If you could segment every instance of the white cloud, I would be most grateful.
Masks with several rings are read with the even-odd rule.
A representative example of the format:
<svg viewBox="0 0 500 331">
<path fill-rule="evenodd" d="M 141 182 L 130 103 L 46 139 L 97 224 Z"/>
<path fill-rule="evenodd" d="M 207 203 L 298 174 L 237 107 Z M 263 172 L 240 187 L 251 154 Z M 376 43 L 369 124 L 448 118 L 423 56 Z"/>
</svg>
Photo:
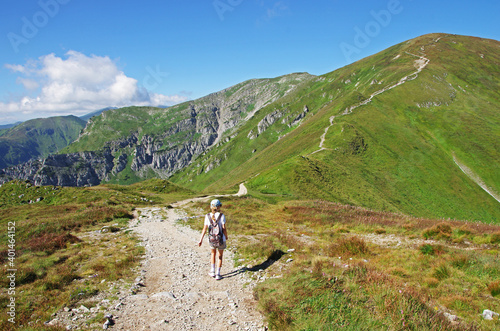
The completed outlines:
<svg viewBox="0 0 500 331">
<path fill-rule="evenodd" d="M 38 82 L 32 79 L 26 78 L 18 77 L 16 81 L 18 84 L 22 84 L 27 90 L 35 90 L 40 87 L 39 86 Z"/>
<path fill-rule="evenodd" d="M 13 64 L 6 64 L 5 67 L 20 75 L 17 79 L 18 83 L 23 85 L 27 91 L 31 91 L 18 100 L 6 103 L 0 102 L 0 112 L 4 118 L 15 117 L 14 113 L 25 114 L 25 117 L 36 117 L 72 114 L 79 115 L 102 108 L 112 106 L 118 107 L 134 105 L 149 105 L 153 106 L 166 105 L 172 105 L 187 100 L 186 96 L 176 95 L 168 96 L 151 92 L 140 86 L 136 79 L 126 76 L 109 57 L 92 55 L 88 56 L 75 51 L 69 51 L 64 58 L 51 54 L 40 57 L 37 61 L 30 60 L 25 65 Z"/>
</svg>

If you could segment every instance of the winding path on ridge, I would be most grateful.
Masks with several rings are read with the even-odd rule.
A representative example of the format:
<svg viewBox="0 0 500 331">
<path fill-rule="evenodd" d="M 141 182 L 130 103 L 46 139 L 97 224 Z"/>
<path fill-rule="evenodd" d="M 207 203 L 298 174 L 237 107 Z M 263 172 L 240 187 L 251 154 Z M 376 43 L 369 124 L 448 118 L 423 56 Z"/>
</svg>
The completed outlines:
<svg viewBox="0 0 500 331">
<path fill-rule="evenodd" d="M 356 104 L 346 108 L 342 114 L 330 117 L 330 125 L 326 127 L 324 132 L 320 140 L 319 149 L 307 155 L 311 155 L 327 149 L 324 145 L 326 139 L 326 135 L 329 129 L 335 124 L 334 122 L 335 118 L 347 115 L 352 113 L 354 109 L 367 104 L 371 102 L 374 97 L 385 92 L 403 84 L 409 81 L 413 80 L 417 78 L 419 73 L 430 63 L 429 59 L 423 56 L 416 55 L 408 52 L 404 52 L 407 54 L 419 58 L 415 62 L 415 66 L 417 70 L 409 75 L 403 77 L 396 83 L 392 85 L 384 87 L 384 88 L 373 93 L 366 99 Z M 440 37 L 433 42 L 438 42 Z"/>
<path fill-rule="evenodd" d="M 427 57 L 405 52 L 407 54 L 418 58 L 415 62 L 416 71 L 402 78 L 395 84 L 384 87 L 384 88 L 373 93 L 366 99 L 356 104 L 346 108 L 342 114 L 329 117 L 330 125 L 326 127 L 320 138 L 319 149 L 307 155 L 309 156 L 327 149 L 329 149 L 323 146 L 326 140 L 326 136 L 330 128 L 335 125 L 334 120 L 338 117 L 348 115 L 352 113 L 354 109 L 367 104 L 371 102 L 374 97 L 394 88 L 417 78 L 419 73 L 431 62 Z M 487 185 L 470 169 L 458 161 L 453 152 L 452 154 L 454 163 L 470 178 L 479 186 L 498 202 L 500 202 L 500 195 Z M 437 43 L 442 38 L 437 38 L 433 43 Z"/>
<path fill-rule="evenodd" d="M 230 250 L 225 251 L 224 262 L 221 273 L 224 279 L 217 281 L 208 275 L 210 250 L 206 239 L 200 248 L 197 244 L 201 233 L 178 224 L 176 220 L 185 216 L 179 208 L 191 201 L 200 200 L 209 201 L 212 197 L 204 197 L 185 200 L 172 204 L 173 208 L 143 208 L 139 209 L 141 215 L 131 223 L 131 229 L 142 238 L 147 253 L 141 267 L 142 271 L 136 282 L 144 285 L 137 294 L 127 296 L 121 299 L 116 310 L 112 312 L 115 324 L 109 328 L 115 330 L 266 330 L 263 319 L 256 309 L 256 304 L 252 292 L 254 284 L 243 270 L 233 267 L 233 255 Z M 246 194 L 246 187 L 241 183 L 237 196 Z M 229 241 L 232 234 L 229 230 Z"/>
</svg>

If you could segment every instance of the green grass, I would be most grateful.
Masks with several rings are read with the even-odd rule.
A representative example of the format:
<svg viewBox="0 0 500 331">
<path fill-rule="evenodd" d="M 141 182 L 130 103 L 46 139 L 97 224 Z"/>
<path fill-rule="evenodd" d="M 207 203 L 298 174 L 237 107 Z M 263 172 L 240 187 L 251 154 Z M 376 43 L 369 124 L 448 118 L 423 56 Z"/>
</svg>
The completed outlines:
<svg viewBox="0 0 500 331">
<path fill-rule="evenodd" d="M 5 183 L 0 188 L 0 227 L 4 229 L 0 233 L 0 257 L 1 263 L 16 269 L 16 327 L 28 330 L 32 328 L 37 330 L 50 329 L 42 323 L 51 319 L 51 314 L 64 307 L 75 307 L 99 293 L 108 289 L 105 281 L 130 280 L 136 276 L 133 270 L 139 263 L 145 248 L 138 245 L 139 240 L 123 229 L 127 227 L 135 208 L 140 206 L 167 205 L 174 201 L 191 196 L 191 192 L 166 181 L 155 179 L 128 186 L 108 185 L 85 188 L 37 187 L 26 182 L 16 181 Z M 7 290 L 0 294 L 0 309 L 6 312 L 9 299 Z M 15 257 L 9 255 L 8 240 L 15 240 Z M 0 329 L 10 330 L 12 326 L 6 319 L 2 319 Z M 9 278 L 1 277 L 0 286 L 5 289 L 9 287 Z M 105 226 L 111 231 L 96 233 Z M 44 198 L 39 202 L 27 203 L 40 198 Z M 29 328 L 26 322 L 31 322 Z"/>
<path fill-rule="evenodd" d="M 187 144 L 195 150 L 189 165 L 168 179 L 182 186 L 205 193 L 232 192 L 243 181 L 254 195 L 271 202 L 295 199 L 321 199 L 378 210 L 408 214 L 417 217 L 445 218 L 496 223 L 500 218 L 498 203 L 460 170 L 454 161 L 454 157 L 473 171 L 492 189 L 500 192 L 500 165 L 499 125 L 499 61 L 497 41 L 455 35 L 431 34 L 406 41 L 352 64 L 321 76 L 298 73 L 270 79 L 253 79 L 199 99 L 164 109 L 148 107 L 131 107 L 110 110 L 91 119 L 83 135 L 63 152 L 94 151 L 110 148 L 116 149 L 115 156 L 128 155 L 127 168 L 109 179 L 112 184 L 131 184 L 146 178 L 164 177 L 168 174 L 161 169 L 131 170 L 135 147 L 147 141 L 154 142 L 158 154 L 170 150 L 184 153 Z M 215 139 L 214 125 L 223 103 L 228 117 L 222 125 L 243 119 L 259 105 L 268 102 L 251 118 L 222 133 L 217 145 L 203 152 L 198 147 L 208 135 Z M 395 84 L 415 71 L 416 54 L 424 54 L 431 61 L 418 77 L 374 97 L 369 104 L 354 109 L 353 113 L 343 116 L 346 109 L 367 99 L 375 92 Z M 257 136 L 259 124 L 268 114 L 279 112 L 282 116 Z M 319 149 L 320 139 L 328 127 L 322 151 L 312 154 Z M 298 126 L 295 120 L 307 106 L 308 111 Z"/>
<path fill-rule="evenodd" d="M 73 116 L 62 116 L 43 119 L 36 119 L 27 121 L 7 130 L 3 130 L 0 136 L 0 168 L 4 168 L 22 163 L 34 158 L 43 158 L 64 148 L 76 139 L 85 126 L 85 121 Z"/>
<path fill-rule="evenodd" d="M 327 330 L 345 328 L 351 330 L 388 330 L 401 329 L 424 330 L 466 330 L 470 329 L 495 330 L 499 321 L 487 322 L 480 315 L 483 309 L 500 310 L 499 288 L 500 246 L 491 242 L 491 235 L 498 232 L 498 226 L 477 223 L 419 218 L 323 201 L 284 201 L 271 203 L 252 197 L 226 198 L 222 201 L 231 240 L 229 244 L 234 252 L 237 263 L 247 266 L 250 276 L 270 260 L 278 260 L 265 270 L 268 279 L 257 286 L 255 293 L 259 307 L 265 315 L 271 330 Z M 443 311 L 459 316 L 460 325 L 453 325 L 444 317 Z M 191 219 L 183 222 L 201 231 L 200 219 Z M 421 244 L 424 233 L 433 233 L 433 243 Z M 194 214 L 207 207 L 201 203 L 194 203 L 190 208 Z M 384 244 L 384 239 L 398 238 L 402 244 Z M 475 242 L 477 238 L 488 238 L 488 244 L 462 244 Z M 438 236 L 441 231 L 447 236 Z M 293 262 L 285 263 L 291 257 Z M 463 240 L 456 244 L 458 238 Z M 471 245 L 473 249 L 465 250 Z"/>
<path fill-rule="evenodd" d="M 272 201 L 291 199 L 322 199 L 374 209 L 408 214 L 419 217 L 447 218 L 496 223 L 500 218 L 498 203 L 460 170 L 453 160 L 453 156 L 470 168 L 491 188 L 500 192 L 500 178 L 497 170 L 500 159 L 498 137 L 500 133 L 498 109 L 499 68 L 490 64 L 500 61 L 495 50 L 498 42 L 461 36 L 427 35 L 404 43 L 308 82 L 301 88 L 261 110 L 240 128 L 236 137 L 220 148 L 211 150 L 183 171 L 173 176 L 172 180 L 188 187 L 206 192 L 226 191 L 244 180 L 253 194 Z M 426 56 L 432 61 L 416 79 L 378 95 L 369 104 L 358 108 L 350 115 L 340 116 L 347 107 L 367 98 L 373 92 L 395 83 L 404 76 L 415 71 L 414 62 L 417 58 L 404 52 L 418 54 L 422 45 L 426 46 Z M 306 104 L 310 111 L 299 127 L 289 128 L 279 120 L 256 138 L 249 140 L 248 135 L 266 115 L 277 109 L 285 111 L 284 119 L 289 114 L 298 114 Z M 327 133 L 323 151 L 310 155 L 319 148 L 320 137 L 329 126 L 331 116 L 337 116 Z M 221 160 L 220 166 L 206 173 L 197 171 L 213 159 Z M 478 61 L 478 52 L 493 54 L 489 60 Z M 457 50 L 453 41 L 467 44 L 467 50 Z M 375 78 L 383 84 L 370 84 Z M 441 37 L 437 45 L 432 41 Z"/>
</svg>

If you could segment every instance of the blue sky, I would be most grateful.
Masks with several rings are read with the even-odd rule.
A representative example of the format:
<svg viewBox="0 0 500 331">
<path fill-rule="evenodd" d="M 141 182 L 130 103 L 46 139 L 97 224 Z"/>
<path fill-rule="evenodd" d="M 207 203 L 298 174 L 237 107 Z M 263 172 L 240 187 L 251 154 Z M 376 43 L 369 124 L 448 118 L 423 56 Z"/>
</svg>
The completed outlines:
<svg viewBox="0 0 500 331">
<path fill-rule="evenodd" d="M 332 71 L 398 43 L 427 33 L 440 32 L 475 36 L 500 40 L 500 1 L 362 0 L 341 1 L 333 0 L 304 1 L 294 0 L 119 0 L 4 0 L 0 18 L 0 125 L 33 118 L 73 114 L 79 116 L 107 106 L 148 105 L 169 105 L 207 95 L 248 79 L 274 77 L 294 72 L 307 72 L 318 75 Z"/>
</svg>

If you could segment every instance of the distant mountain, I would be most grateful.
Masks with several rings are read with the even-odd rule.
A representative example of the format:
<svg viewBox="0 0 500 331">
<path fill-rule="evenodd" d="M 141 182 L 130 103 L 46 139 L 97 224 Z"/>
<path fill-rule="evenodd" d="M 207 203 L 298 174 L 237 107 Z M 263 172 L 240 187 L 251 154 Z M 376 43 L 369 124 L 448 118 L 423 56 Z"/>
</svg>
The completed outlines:
<svg viewBox="0 0 500 331">
<path fill-rule="evenodd" d="M 72 116 L 35 119 L 24 122 L 20 122 L 0 126 L 0 169 L 25 162 L 31 159 L 47 157 L 50 153 L 55 153 L 64 148 L 75 140 L 85 126 L 87 121 L 91 118 L 99 115 L 107 110 L 116 109 L 116 107 L 107 107 L 79 117 Z"/>
<path fill-rule="evenodd" d="M 500 124 L 500 41 L 445 34 L 430 34 L 406 41 L 360 61 L 321 76 L 298 73 L 275 78 L 250 80 L 205 97 L 168 108 L 132 107 L 110 110 L 90 119 L 83 133 L 57 156 L 42 162 L 26 164 L 0 171 L 1 180 L 20 178 L 33 180 L 36 184 L 84 185 L 102 182 L 129 183 L 152 177 L 170 178 L 174 182 L 199 191 L 218 192 L 236 188 L 238 183 L 245 182 L 250 193 L 266 199 L 320 199 L 419 216 L 452 218 L 495 222 L 500 219 L 500 210 L 496 196 L 500 189 Z"/>
<path fill-rule="evenodd" d="M 23 122 L 15 122 L 17 123 L 9 124 L 0 125 L 0 130 L 4 130 L 9 129 L 13 127 L 22 123 Z M 1 136 L 1 132 L 0 134 Z"/>
<path fill-rule="evenodd" d="M 114 109 L 118 109 L 115 107 L 108 107 L 90 113 L 79 117 L 81 119 L 87 122 L 89 119 L 95 116 L 97 116 L 106 111 Z"/>
<path fill-rule="evenodd" d="M 74 116 L 66 116 L 62 117 L 55 117 L 40 119 L 29 120 L 11 128 L 1 131 L 0 136 L 0 169 L 19 164 L 34 158 L 43 158 L 65 147 L 75 140 L 86 125 L 85 121 Z"/>
</svg>

